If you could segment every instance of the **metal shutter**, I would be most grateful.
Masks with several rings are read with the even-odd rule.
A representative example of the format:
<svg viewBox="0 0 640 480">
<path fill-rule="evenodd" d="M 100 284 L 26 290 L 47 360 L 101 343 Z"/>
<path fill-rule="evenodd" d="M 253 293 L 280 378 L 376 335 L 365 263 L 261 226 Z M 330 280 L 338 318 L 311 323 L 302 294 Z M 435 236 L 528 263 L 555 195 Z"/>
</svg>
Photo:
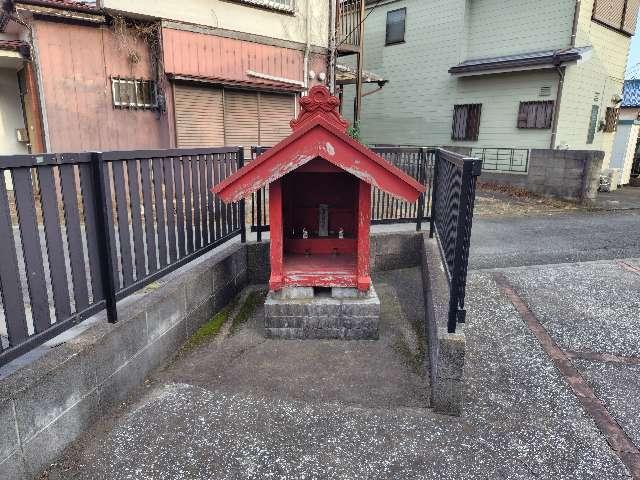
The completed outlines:
<svg viewBox="0 0 640 480">
<path fill-rule="evenodd" d="M 225 145 L 230 146 L 241 146 L 248 147 L 259 144 L 259 127 L 258 104 L 258 97 L 257 92 L 228 90 L 225 89 L 224 96 L 224 105 L 225 111 L 224 120 Z"/>
<path fill-rule="evenodd" d="M 259 93 L 259 109 L 260 113 L 259 118 L 259 140 L 261 145 L 268 146 L 273 146 L 291 133 L 290 121 L 294 118 L 295 112 L 295 97 L 291 95 L 287 95 L 270 93 Z"/>
<path fill-rule="evenodd" d="M 176 84 L 174 90 L 176 134 L 178 148 L 199 147 L 216 147 L 224 145 L 224 115 L 222 90 L 208 87 L 196 87 Z"/>
</svg>

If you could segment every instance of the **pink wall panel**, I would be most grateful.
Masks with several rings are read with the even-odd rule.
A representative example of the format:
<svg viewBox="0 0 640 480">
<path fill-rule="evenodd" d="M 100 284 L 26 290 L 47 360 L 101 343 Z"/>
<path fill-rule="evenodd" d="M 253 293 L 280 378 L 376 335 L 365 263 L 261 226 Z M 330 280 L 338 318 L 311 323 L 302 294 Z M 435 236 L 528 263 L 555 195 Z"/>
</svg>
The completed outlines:
<svg viewBox="0 0 640 480">
<path fill-rule="evenodd" d="M 302 51 L 222 37 L 172 29 L 163 29 L 163 38 L 165 71 L 169 74 L 222 80 L 244 84 L 273 86 L 274 82 L 257 78 L 247 75 L 247 70 L 252 70 L 260 73 L 292 80 L 303 81 L 304 56 Z"/>
<path fill-rule="evenodd" d="M 148 79 L 152 78 L 147 47 L 141 44 L 134 46 L 143 59 L 137 64 L 130 63 L 127 53 L 106 27 L 86 26 L 36 21 L 36 40 L 38 44 L 38 56 L 49 135 L 49 150 L 53 152 L 72 151 L 166 148 L 170 146 L 169 126 L 168 117 L 152 111 L 117 109 L 113 107 L 110 77 L 115 75 Z"/>
</svg>

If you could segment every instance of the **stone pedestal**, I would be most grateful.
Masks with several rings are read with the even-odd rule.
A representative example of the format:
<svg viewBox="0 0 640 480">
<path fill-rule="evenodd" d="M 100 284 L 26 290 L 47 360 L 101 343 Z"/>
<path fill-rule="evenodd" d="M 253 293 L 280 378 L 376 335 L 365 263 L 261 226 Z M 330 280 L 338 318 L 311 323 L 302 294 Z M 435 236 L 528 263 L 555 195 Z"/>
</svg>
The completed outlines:
<svg viewBox="0 0 640 480">
<path fill-rule="evenodd" d="M 345 288 L 321 289 L 290 287 L 268 293 L 265 305 L 265 332 L 268 337 L 288 339 L 315 339 L 374 340 L 379 338 L 380 301 L 373 287 L 366 293 L 359 292 L 355 289 Z"/>
</svg>

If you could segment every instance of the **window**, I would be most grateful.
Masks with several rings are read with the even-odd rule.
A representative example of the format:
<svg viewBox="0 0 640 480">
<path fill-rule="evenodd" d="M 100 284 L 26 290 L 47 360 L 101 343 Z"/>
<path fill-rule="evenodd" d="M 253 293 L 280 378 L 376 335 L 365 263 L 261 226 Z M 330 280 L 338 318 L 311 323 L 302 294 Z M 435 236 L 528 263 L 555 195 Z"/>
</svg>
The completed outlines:
<svg viewBox="0 0 640 480">
<path fill-rule="evenodd" d="M 555 101 L 531 101 L 529 102 L 521 102 L 520 104 L 517 122 L 517 127 L 521 129 L 551 129 L 554 110 Z"/>
<path fill-rule="evenodd" d="M 599 105 L 593 105 L 592 108 L 590 120 L 587 140 L 587 144 L 593 144 L 595 136 L 598 121 L 599 109 Z"/>
<path fill-rule="evenodd" d="M 403 8 L 387 12 L 386 35 L 386 45 L 391 45 L 404 42 L 405 38 L 406 8 Z"/>
<path fill-rule="evenodd" d="M 634 35 L 635 31 L 636 22 L 640 5 L 640 0 L 595 0 L 593 10 L 592 19 L 597 22 L 614 29 L 625 33 L 629 35 Z"/>
<path fill-rule="evenodd" d="M 294 0 L 233 0 L 240 3 L 244 3 L 260 7 L 276 10 L 278 10 L 289 13 L 293 13 L 295 10 Z"/>
<path fill-rule="evenodd" d="M 459 140 L 478 141 L 482 104 L 467 104 L 465 105 L 455 105 L 454 108 L 452 132 L 452 140 Z"/>
<path fill-rule="evenodd" d="M 609 133 L 616 132 L 619 118 L 620 110 L 619 108 L 612 107 L 608 107 L 606 110 L 604 126 L 603 127 L 603 132 Z"/>
<path fill-rule="evenodd" d="M 153 109 L 157 108 L 157 92 L 155 82 L 151 80 L 133 79 L 129 78 L 111 77 L 112 85 L 113 103 L 115 107 L 123 108 Z"/>
</svg>

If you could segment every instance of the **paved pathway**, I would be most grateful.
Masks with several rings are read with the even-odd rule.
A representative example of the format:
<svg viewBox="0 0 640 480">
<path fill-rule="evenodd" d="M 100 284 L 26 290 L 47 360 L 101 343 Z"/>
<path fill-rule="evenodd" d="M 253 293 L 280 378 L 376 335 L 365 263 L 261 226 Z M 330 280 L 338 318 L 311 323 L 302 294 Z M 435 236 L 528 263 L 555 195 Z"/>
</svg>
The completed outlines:
<svg viewBox="0 0 640 480">
<path fill-rule="evenodd" d="M 236 335 L 193 352 L 152 377 L 143 392 L 69 450 L 64 460 L 49 472 L 49 479 L 235 479 L 239 478 L 318 479 L 588 479 L 607 480 L 631 478 L 630 469 L 635 469 L 640 438 L 638 372 L 640 336 L 639 260 L 605 261 L 471 272 L 469 277 L 465 409 L 460 419 L 434 414 L 422 397 L 418 373 L 409 359 L 418 352 L 410 347 L 412 318 L 419 318 L 420 282 L 417 270 L 398 271 L 375 278 L 386 306 L 382 342 L 316 342 L 308 348 L 305 342 L 265 340 L 260 337 L 260 312 Z M 525 312 L 529 312 L 552 340 L 543 345 Z M 549 348 L 570 358 L 563 371 Z M 570 366 L 578 371 L 572 378 Z"/>
</svg>

